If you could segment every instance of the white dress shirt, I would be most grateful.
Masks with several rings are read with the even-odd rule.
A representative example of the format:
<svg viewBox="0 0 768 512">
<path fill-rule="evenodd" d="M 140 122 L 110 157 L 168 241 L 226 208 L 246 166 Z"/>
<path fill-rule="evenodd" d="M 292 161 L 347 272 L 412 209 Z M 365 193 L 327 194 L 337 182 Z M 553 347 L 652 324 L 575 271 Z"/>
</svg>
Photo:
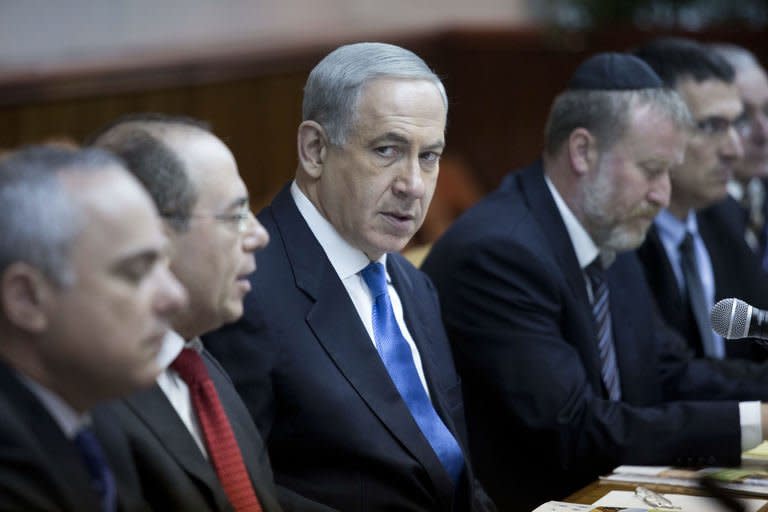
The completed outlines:
<svg viewBox="0 0 768 512">
<path fill-rule="evenodd" d="M 347 291 L 366 330 L 372 343 L 376 346 L 374 336 L 372 319 L 373 299 L 367 285 L 359 273 L 371 262 L 365 253 L 349 244 L 321 214 L 293 181 L 290 191 L 293 199 L 299 211 L 322 248 L 339 278 Z M 397 323 L 410 348 L 420 380 L 429 397 L 429 392 L 423 370 L 419 352 L 404 320 L 402 303 L 387 271 L 386 275 L 389 295 Z M 378 261 L 386 267 L 386 253 Z"/>
<path fill-rule="evenodd" d="M 164 393 L 186 427 L 205 458 L 208 458 L 201 427 L 193 406 L 187 384 L 170 366 L 184 348 L 191 348 L 200 353 L 203 347 L 201 342 L 197 337 L 187 343 L 177 332 L 169 331 L 165 338 L 160 352 L 158 356 L 158 362 L 165 370 L 157 377 L 156 382 Z"/>
<path fill-rule="evenodd" d="M 567 205 L 547 175 L 545 180 L 563 220 L 575 251 L 582 270 L 597 257 L 600 251 L 584 228 Z M 762 430 L 760 410 L 760 402 L 756 401 L 739 402 L 742 450 L 747 450 L 756 447 L 762 440 Z M 612 260 L 614 255 L 602 255 L 604 264 L 607 264 L 606 259 Z M 587 289 L 591 299 L 591 290 L 587 279 Z"/>
</svg>

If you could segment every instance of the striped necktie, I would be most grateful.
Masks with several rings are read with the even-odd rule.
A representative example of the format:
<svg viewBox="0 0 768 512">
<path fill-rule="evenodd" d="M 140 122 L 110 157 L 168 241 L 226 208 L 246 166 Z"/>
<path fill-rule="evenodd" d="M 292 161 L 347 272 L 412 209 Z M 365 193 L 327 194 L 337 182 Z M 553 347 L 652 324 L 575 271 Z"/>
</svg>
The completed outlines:
<svg viewBox="0 0 768 512">
<path fill-rule="evenodd" d="M 592 309 L 597 333 L 598 349 L 601 361 L 601 376 L 610 399 L 616 401 L 621 400 L 620 382 L 613 337 L 610 311 L 609 292 L 603 267 L 598 257 L 585 269 L 589 278 L 592 290 Z"/>
</svg>

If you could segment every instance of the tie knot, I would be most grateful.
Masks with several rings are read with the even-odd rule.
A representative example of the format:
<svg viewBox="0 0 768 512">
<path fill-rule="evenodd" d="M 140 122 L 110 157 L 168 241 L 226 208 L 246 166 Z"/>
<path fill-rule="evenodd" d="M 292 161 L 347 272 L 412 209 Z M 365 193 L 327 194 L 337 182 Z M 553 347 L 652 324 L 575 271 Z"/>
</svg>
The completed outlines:
<svg viewBox="0 0 768 512">
<path fill-rule="evenodd" d="M 191 385 L 197 383 L 207 380 L 209 377 L 207 369 L 199 353 L 195 349 L 185 348 L 181 352 L 173 362 L 171 366 L 187 384 Z"/>
<path fill-rule="evenodd" d="M 99 459 L 101 456 L 101 447 L 96 437 L 91 429 L 87 427 L 84 427 L 78 431 L 74 438 L 75 445 L 85 454 L 90 457 L 94 457 L 94 453 Z"/>
<path fill-rule="evenodd" d="M 685 235 L 679 246 L 680 251 L 684 253 L 692 253 L 694 249 L 694 235 L 690 231 L 686 231 Z"/>
<path fill-rule="evenodd" d="M 600 284 L 604 282 L 604 275 L 605 271 L 599 256 L 586 267 L 585 271 L 591 282 L 595 285 Z"/>
<path fill-rule="evenodd" d="M 370 262 L 360 273 L 367 285 L 374 299 L 382 295 L 387 293 L 386 273 L 383 264 L 376 262 Z"/>
</svg>

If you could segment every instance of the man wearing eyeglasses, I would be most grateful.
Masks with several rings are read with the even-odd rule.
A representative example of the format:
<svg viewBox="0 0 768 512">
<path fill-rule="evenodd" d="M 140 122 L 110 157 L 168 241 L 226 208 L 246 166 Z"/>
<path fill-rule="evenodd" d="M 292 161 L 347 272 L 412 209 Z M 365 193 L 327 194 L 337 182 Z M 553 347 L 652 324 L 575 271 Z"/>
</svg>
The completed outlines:
<svg viewBox="0 0 768 512">
<path fill-rule="evenodd" d="M 729 193 L 741 207 L 740 215 L 735 216 L 736 230 L 744 235 L 745 242 L 758 257 L 764 270 L 768 271 L 768 206 L 766 180 L 768 180 L 768 78 L 765 71 L 751 52 L 738 46 L 727 44 L 717 44 L 710 47 L 732 65 L 735 72 L 735 84 L 739 91 L 744 108 L 742 119 L 738 127 L 745 157 L 734 167 L 734 178 L 729 185 Z"/>
<path fill-rule="evenodd" d="M 727 343 L 710 329 L 709 312 L 715 301 L 727 297 L 738 297 L 759 307 L 768 307 L 768 277 L 761 271 L 757 260 L 740 240 L 730 223 L 734 206 L 727 198 L 727 186 L 744 152 L 738 132 L 743 119 L 743 110 L 731 65 L 707 48 L 691 40 L 663 37 L 636 49 L 635 54 L 649 64 L 669 86 L 681 96 L 692 114 L 693 122 L 683 162 L 670 172 L 671 192 L 669 206 L 660 212 L 638 252 L 646 271 L 647 279 L 666 321 L 686 339 L 696 355 L 718 359 L 729 358 L 765 359 L 766 351 L 749 342 Z"/>
<path fill-rule="evenodd" d="M 248 194 L 230 150 L 199 121 L 145 113 L 120 119 L 96 135 L 94 145 L 111 150 L 125 160 L 130 171 L 137 176 L 151 194 L 163 219 L 171 245 L 171 269 L 189 292 L 189 307 L 173 322 L 173 330 L 160 355 L 160 363 L 165 369 L 151 390 L 133 395 L 114 407 L 129 437 L 147 501 L 157 510 L 232 511 L 281 511 L 265 446 L 229 378 L 214 359 L 203 348 L 198 336 L 241 317 L 243 298 L 250 289 L 248 277 L 256 268 L 254 253 L 268 245 L 269 235 L 249 211 Z M 315 510 L 312 504 L 288 492 L 280 494 L 286 510 Z"/>
</svg>

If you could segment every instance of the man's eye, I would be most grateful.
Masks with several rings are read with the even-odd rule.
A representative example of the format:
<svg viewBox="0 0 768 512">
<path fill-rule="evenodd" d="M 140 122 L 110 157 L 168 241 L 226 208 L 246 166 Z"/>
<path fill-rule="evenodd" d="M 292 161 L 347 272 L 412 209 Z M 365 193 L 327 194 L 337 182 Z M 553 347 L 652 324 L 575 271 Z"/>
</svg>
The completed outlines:
<svg viewBox="0 0 768 512">
<path fill-rule="evenodd" d="M 425 161 L 432 163 L 439 161 L 441 154 L 437 152 L 429 151 L 430 152 L 425 152 L 420 155 L 420 158 Z"/>
<path fill-rule="evenodd" d="M 397 156 L 397 148 L 393 146 L 384 146 L 375 148 L 375 152 L 380 156 L 386 158 L 391 158 Z"/>
<path fill-rule="evenodd" d="M 119 269 L 119 274 L 126 280 L 133 283 L 139 283 L 150 270 L 150 263 L 146 262 L 137 262 L 126 265 Z"/>
</svg>

